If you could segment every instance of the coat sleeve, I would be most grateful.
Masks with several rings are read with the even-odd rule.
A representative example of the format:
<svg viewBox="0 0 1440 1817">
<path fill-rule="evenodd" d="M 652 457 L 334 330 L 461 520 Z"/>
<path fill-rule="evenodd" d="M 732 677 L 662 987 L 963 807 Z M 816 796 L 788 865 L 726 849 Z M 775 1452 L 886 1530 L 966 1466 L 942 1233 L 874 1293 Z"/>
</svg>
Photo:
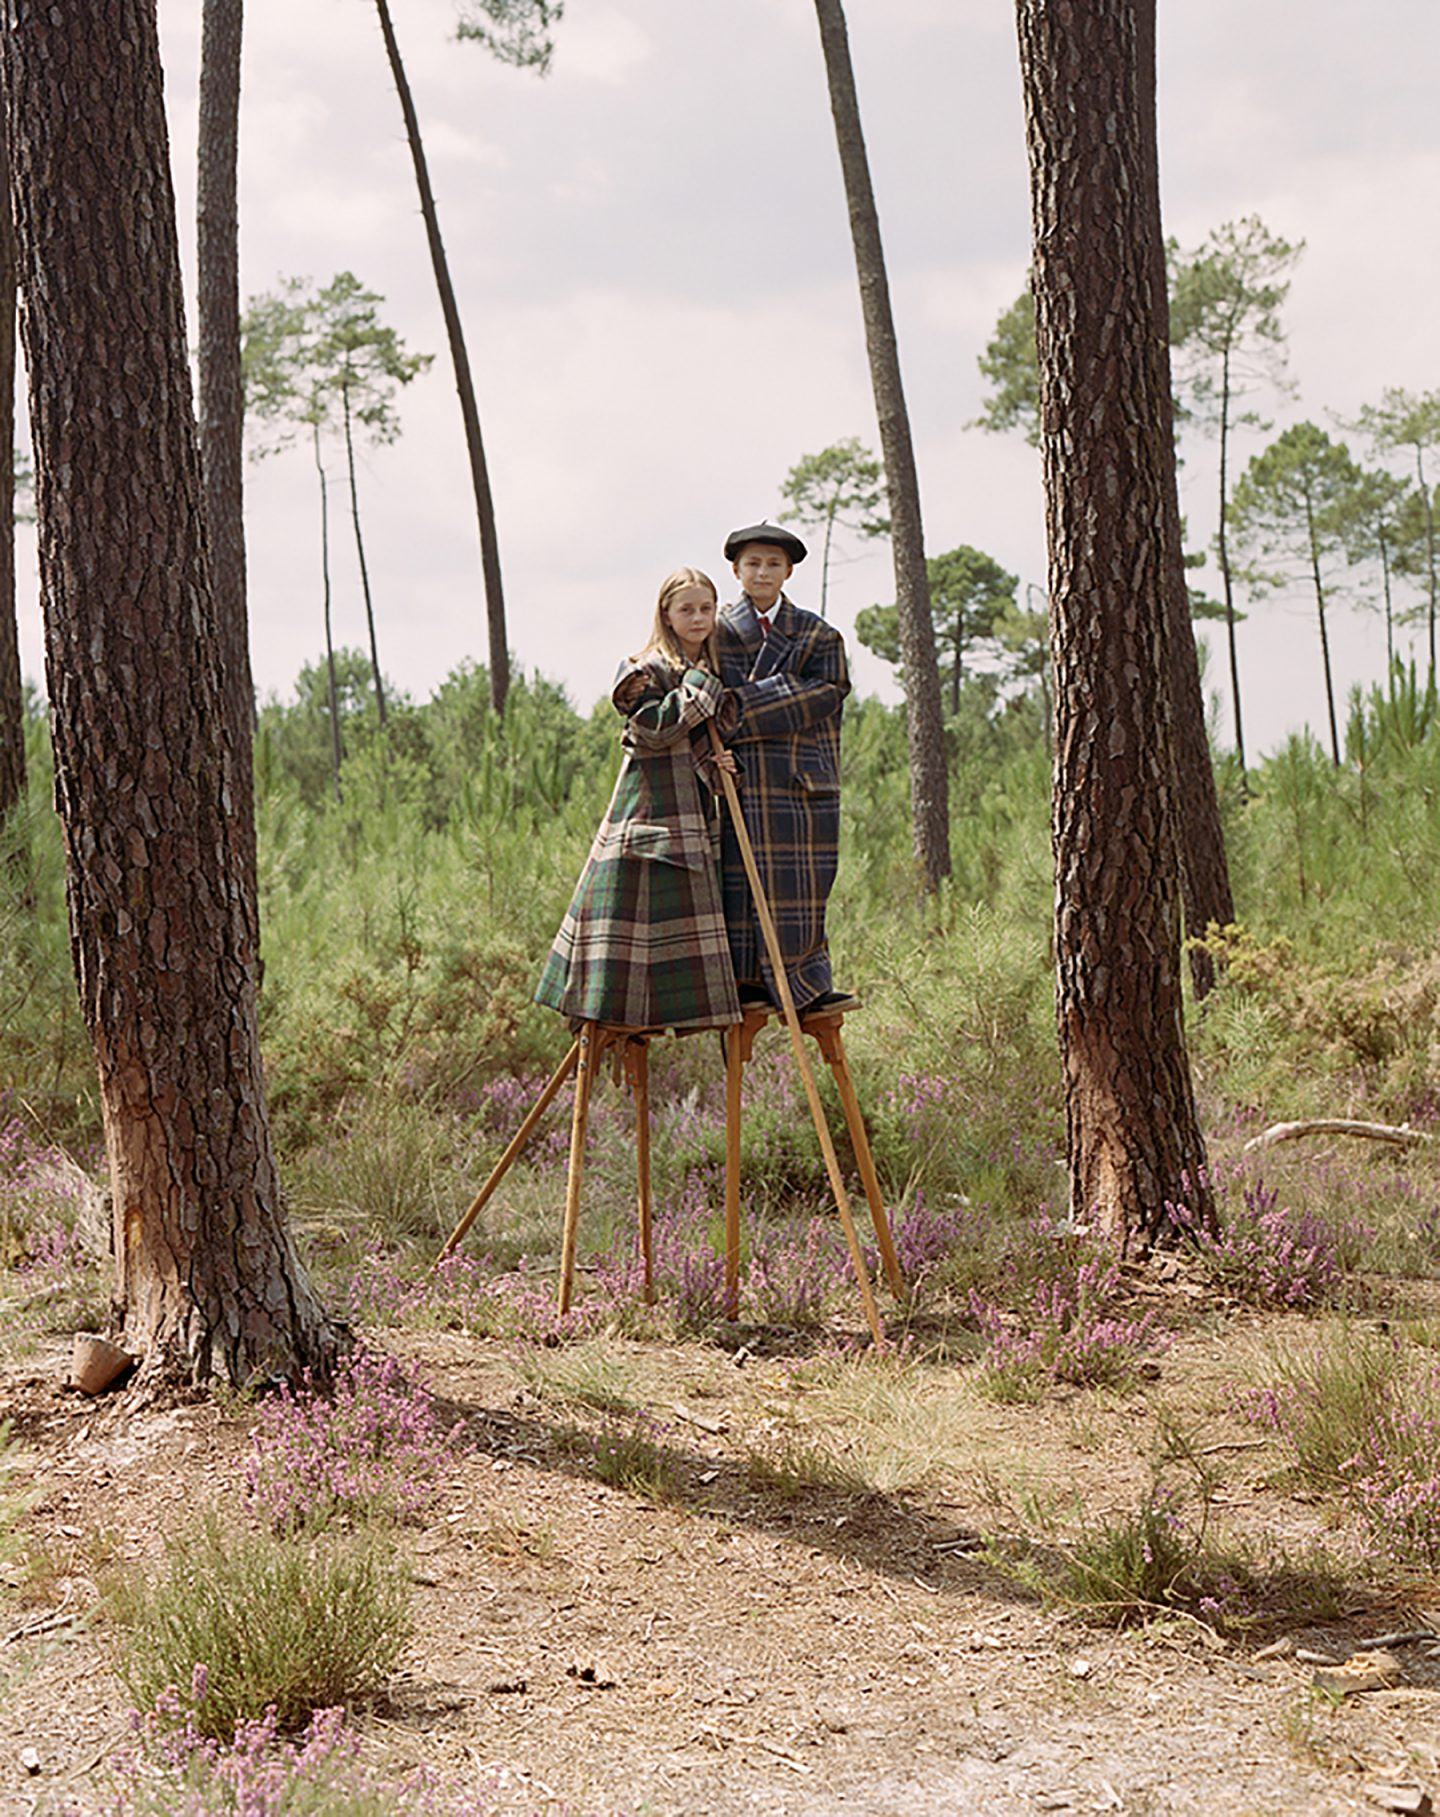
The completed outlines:
<svg viewBox="0 0 1440 1817">
<path fill-rule="evenodd" d="M 692 668 L 685 671 L 678 683 L 663 694 L 657 689 L 647 694 L 628 712 L 627 733 L 639 749 L 662 750 L 689 738 L 693 730 L 715 715 L 722 700 L 723 688 L 719 678 L 704 669 Z"/>
<path fill-rule="evenodd" d="M 814 639 L 798 667 L 773 673 L 758 680 L 746 680 L 731 690 L 740 707 L 739 727 L 732 735 L 736 743 L 802 731 L 838 714 L 851 688 L 842 637 L 827 625 Z"/>
</svg>

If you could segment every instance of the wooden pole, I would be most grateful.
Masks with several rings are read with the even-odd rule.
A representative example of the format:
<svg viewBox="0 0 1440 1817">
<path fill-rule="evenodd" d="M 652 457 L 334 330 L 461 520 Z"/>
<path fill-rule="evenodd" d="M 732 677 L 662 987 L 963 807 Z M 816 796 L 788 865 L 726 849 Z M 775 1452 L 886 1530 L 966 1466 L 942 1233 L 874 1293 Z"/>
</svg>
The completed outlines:
<svg viewBox="0 0 1440 1817">
<path fill-rule="evenodd" d="M 637 1190 L 639 1237 L 643 1267 L 645 1304 L 654 1304 L 650 1142 L 650 1121 L 648 1067 L 648 1039 L 642 1037 L 626 1044 L 635 1103 L 637 1139 Z"/>
<path fill-rule="evenodd" d="M 562 1315 L 570 1309 L 578 1229 L 578 1222 L 589 1100 L 595 1071 L 600 1061 L 605 1043 L 604 1033 L 598 1024 L 586 1022 L 581 1027 L 578 1039 L 578 1069 L 572 1120 L 572 1128 L 562 1248 L 558 1306 Z"/>
<path fill-rule="evenodd" d="M 740 1214 L 741 1131 L 743 1068 L 743 1024 L 735 1024 L 725 1031 L 727 1069 L 726 1092 L 725 1259 L 725 1313 L 733 1321 L 739 1317 Z"/>
<path fill-rule="evenodd" d="M 579 1052 L 579 1041 L 573 1043 L 567 1055 L 553 1075 L 467 1211 L 440 1251 L 435 1264 L 436 1268 L 445 1261 L 465 1235 L 527 1143 L 537 1123 L 575 1067 Z"/>
<path fill-rule="evenodd" d="M 796 1065 L 799 1070 L 856 1275 L 866 1320 L 877 1346 L 884 1346 L 885 1339 L 839 1163 L 824 1113 L 790 988 L 777 932 L 759 874 L 753 850 L 732 775 L 717 765 L 765 942 L 790 1039 Z M 710 726 L 711 741 L 717 756 L 724 750 L 713 722 Z"/>
<path fill-rule="evenodd" d="M 889 1285 L 897 1297 L 903 1296 L 905 1285 L 895 1249 L 886 1209 L 859 1103 L 843 1046 L 839 1017 L 828 1028 L 822 1023 L 811 1024 L 834 1076 L 844 1111 Z"/>
</svg>

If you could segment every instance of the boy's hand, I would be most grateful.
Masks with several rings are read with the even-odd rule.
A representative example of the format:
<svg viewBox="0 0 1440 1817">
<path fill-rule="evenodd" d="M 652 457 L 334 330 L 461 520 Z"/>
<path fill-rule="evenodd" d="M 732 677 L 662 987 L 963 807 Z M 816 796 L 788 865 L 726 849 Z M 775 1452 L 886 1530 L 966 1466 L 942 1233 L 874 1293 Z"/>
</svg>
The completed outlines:
<svg viewBox="0 0 1440 1817">
<path fill-rule="evenodd" d="M 714 754 L 714 760 L 718 767 L 732 776 L 738 775 L 738 766 L 734 753 L 727 749 L 723 749 Z"/>
</svg>

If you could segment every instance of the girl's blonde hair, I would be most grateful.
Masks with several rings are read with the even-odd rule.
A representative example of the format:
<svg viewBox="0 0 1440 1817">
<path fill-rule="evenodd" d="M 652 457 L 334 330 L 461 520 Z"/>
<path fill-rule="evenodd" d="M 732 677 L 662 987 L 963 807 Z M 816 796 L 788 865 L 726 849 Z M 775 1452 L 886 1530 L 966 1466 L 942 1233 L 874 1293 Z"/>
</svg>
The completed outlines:
<svg viewBox="0 0 1440 1817">
<path fill-rule="evenodd" d="M 668 607 L 678 593 L 691 586 L 700 586 L 707 589 L 718 605 L 718 592 L 714 582 L 704 572 L 692 567 L 680 567 L 669 574 L 660 586 L 654 620 L 649 640 L 633 659 L 638 662 L 659 659 L 675 670 L 684 670 L 689 664 L 667 619 Z M 712 635 L 706 641 L 700 659 L 703 665 L 718 674 L 719 666 Z"/>
</svg>

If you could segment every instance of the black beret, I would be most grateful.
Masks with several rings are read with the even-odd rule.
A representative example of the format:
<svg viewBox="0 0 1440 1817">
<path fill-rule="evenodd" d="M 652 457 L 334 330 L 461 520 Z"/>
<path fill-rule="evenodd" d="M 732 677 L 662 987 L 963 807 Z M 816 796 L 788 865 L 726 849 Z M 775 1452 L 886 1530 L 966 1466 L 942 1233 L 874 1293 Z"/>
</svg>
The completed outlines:
<svg viewBox="0 0 1440 1817">
<path fill-rule="evenodd" d="M 747 544 L 764 543 L 781 548 L 795 565 L 806 559 L 807 549 L 802 540 L 793 532 L 768 522 L 753 525 L 732 531 L 724 543 L 724 555 L 726 560 L 733 563 Z"/>
</svg>

